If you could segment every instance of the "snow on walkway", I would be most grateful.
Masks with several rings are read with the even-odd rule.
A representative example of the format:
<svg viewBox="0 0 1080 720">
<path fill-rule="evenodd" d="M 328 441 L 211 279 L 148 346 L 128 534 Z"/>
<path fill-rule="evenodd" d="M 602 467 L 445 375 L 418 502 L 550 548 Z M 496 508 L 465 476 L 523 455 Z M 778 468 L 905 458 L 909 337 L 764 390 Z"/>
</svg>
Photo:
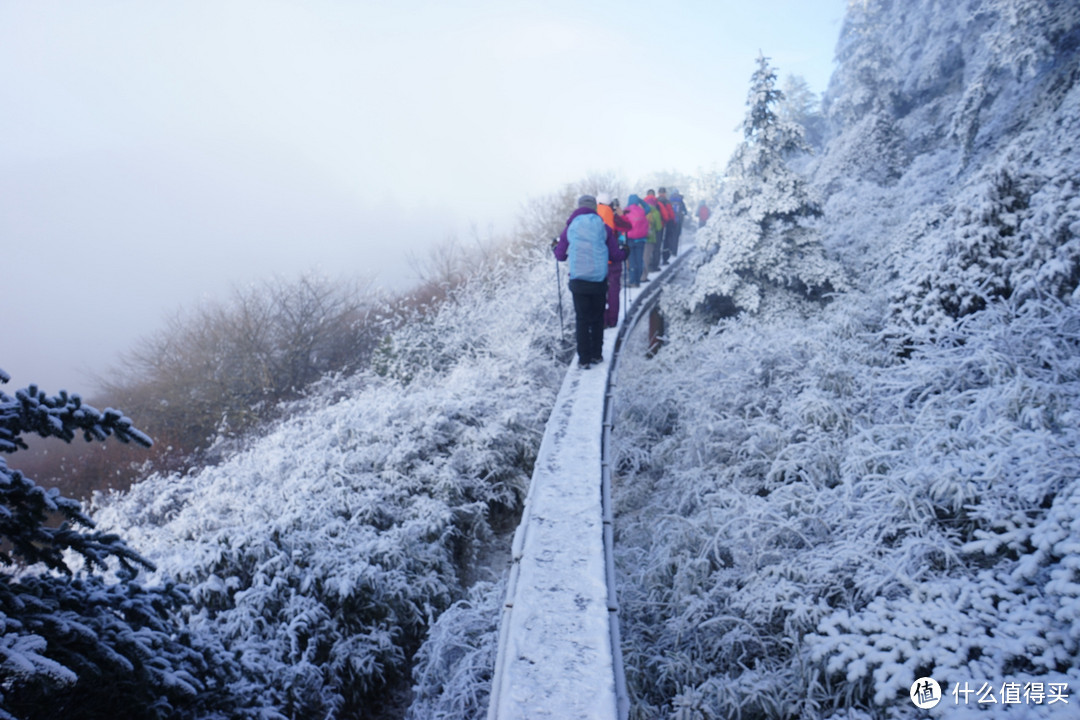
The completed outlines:
<svg viewBox="0 0 1080 720">
<path fill-rule="evenodd" d="M 493 718 L 582 718 L 614 720 L 616 714 L 614 678 L 608 616 L 600 484 L 601 450 L 601 427 L 606 376 L 604 364 L 582 371 L 574 365 L 567 373 L 540 448 L 521 525 L 514 538 L 516 593 L 507 599 L 508 607 L 504 619 L 506 638 L 497 706 L 493 706 Z M 610 330 L 605 334 L 605 357 L 610 358 L 616 331 Z"/>
<path fill-rule="evenodd" d="M 500 644 L 489 710 L 490 720 L 549 718 L 592 720 L 615 720 L 618 716 L 605 564 L 601 486 L 602 425 L 608 372 L 614 352 L 618 327 L 605 331 L 604 362 L 582 371 L 574 360 L 565 377 L 542 440 L 521 521 L 513 541 L 511 575 L 500 630 Z M 674 266 L 669 265 L 660 273 L 650 273 L 654 283 Z M 631 309 L 635 298 L 648 287 L 631 291 Z"/>
</svg>

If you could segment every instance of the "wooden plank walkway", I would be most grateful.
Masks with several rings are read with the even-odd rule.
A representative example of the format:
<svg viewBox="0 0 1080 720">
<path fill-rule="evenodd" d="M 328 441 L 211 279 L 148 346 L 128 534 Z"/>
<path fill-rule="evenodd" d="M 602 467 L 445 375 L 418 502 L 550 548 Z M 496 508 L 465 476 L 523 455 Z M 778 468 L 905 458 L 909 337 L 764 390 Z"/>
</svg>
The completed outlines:
<svg viewBox="0 0 1080 720">
<path fill-rule="evenodd" d="M 611 371 L 626 318 L 623 312 L 619 327 L 605 331 L 604 362 L 584 371 L 573 362 L 564 379 L 540 447 L 521 522 L 514 536 L 507 596 L 501 621 L 499 647 L 489 709 L 489 720 L 557 718 L 561 720 L 620 720 L 626 717 L 628 703 L 622 681 L 621 651 L 611 639 L 618 638 L 617 607 L 607 579 L 613 572 L 605 545 L 605 518 L 607 541 L 610 546 L 611 517 L 601 480 L 611 477 L 603 471 L 604 418 Z M 687 246 L 676 261 L 652 276 L 652 283 L 630 292 L 630 331 L 655 288 L 691 253 Z"/>
</svg>

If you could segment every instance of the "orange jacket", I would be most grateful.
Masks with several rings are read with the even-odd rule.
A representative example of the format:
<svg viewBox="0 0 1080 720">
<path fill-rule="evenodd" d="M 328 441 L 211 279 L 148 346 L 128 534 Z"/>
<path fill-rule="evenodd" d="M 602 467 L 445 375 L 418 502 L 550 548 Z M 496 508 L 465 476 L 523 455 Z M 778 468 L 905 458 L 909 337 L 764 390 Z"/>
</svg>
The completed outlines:
<svg viewBox="0 0 1080 720">
<path fill-rule="evenodd" d="M 615 229 L 614 212 L 610 205 L 598 204 L 597 207 L 597 213 L 603 220 L 607 226 L 614 230 Z"/>
</svg>

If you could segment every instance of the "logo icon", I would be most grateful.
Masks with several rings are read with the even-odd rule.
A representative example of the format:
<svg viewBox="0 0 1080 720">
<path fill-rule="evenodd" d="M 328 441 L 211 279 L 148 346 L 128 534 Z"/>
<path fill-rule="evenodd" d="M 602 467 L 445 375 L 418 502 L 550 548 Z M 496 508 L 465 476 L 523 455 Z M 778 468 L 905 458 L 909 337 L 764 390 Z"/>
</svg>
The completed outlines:
<svg viewBox="0 0 1080 720">
<path fill-rule="evenodd" d="M 929 709 L 935 707 L 941 700 L 941 689 L 939 685 L 933 678 L 928 677 L 924 677 L 916 680 L 911 687 L 910 692 L 910 696 L 913 703 L 918 707 L 922 709 Z"/>
</svg>

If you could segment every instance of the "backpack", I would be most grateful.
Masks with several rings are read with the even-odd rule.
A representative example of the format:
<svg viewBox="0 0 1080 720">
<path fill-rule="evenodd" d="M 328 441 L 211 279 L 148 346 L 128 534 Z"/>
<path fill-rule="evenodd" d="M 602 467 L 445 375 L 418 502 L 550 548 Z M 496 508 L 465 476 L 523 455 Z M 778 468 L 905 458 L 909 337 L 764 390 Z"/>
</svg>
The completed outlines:
<svg viewBox="0 0 1080 720">
<path fill-rule="evenodd" d="M 676 216 L 685 216 L 687 213 L 683 197 L 677 194 L 671 197 L 672 206 Z"/>
</svg>

